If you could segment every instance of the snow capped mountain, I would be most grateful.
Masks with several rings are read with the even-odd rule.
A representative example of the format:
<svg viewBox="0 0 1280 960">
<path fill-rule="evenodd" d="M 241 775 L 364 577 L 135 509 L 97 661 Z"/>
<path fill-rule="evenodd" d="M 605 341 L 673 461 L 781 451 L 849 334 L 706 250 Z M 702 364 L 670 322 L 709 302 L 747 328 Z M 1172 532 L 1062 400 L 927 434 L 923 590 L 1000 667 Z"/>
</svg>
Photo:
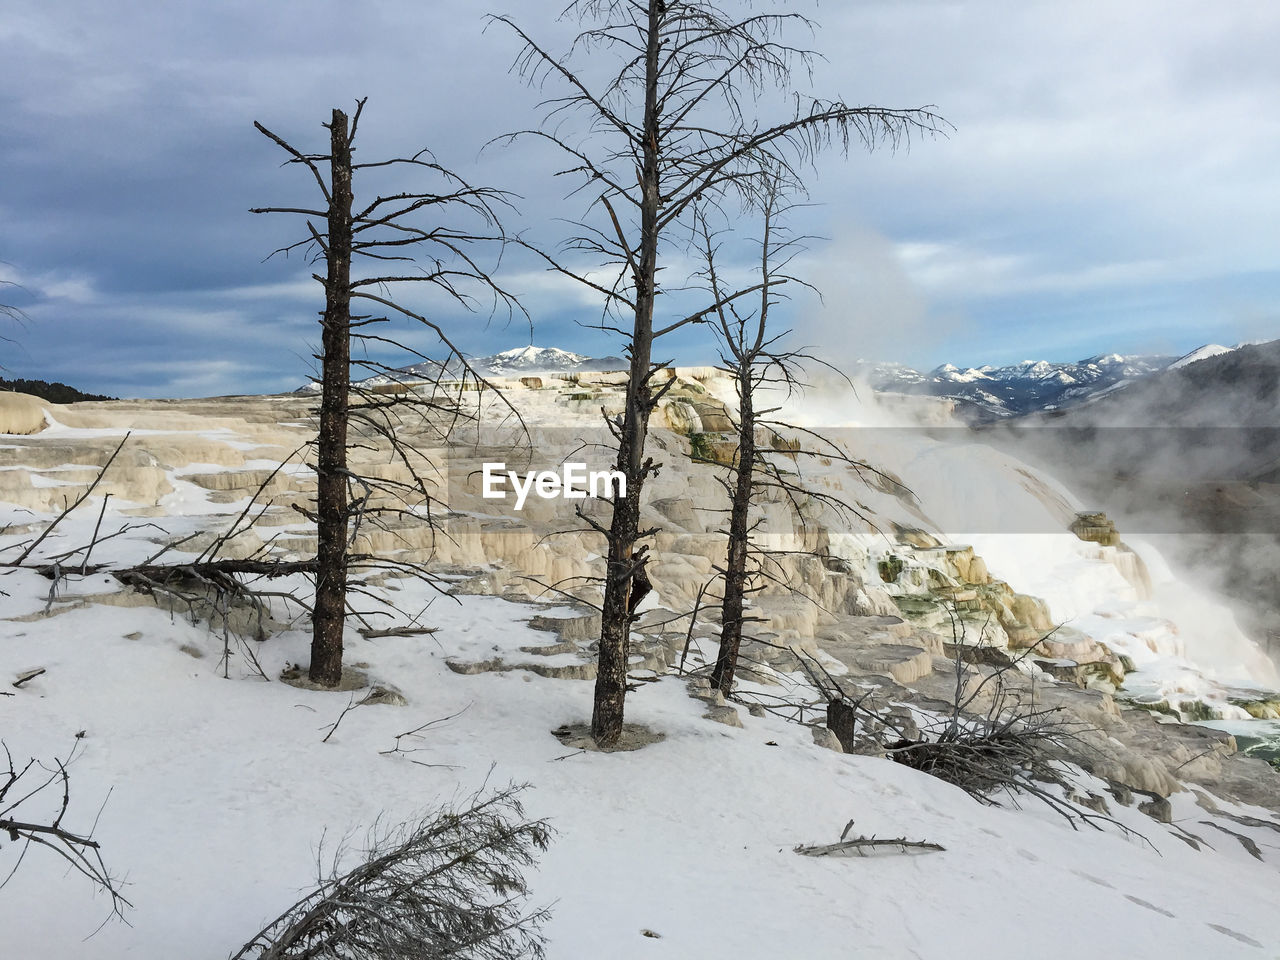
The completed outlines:
<svg viewBox="0 0 1280 960">
<path fill-rule="evenodd" d="M 926 374 L 900 364 L 882 363 L 860 363 L 856 373 L 879 392 L 922 394 L 956 400 L 958 413 L 969 422 L 980 423 L 1037 412 L 1060 410 L 1096 399 L 1160 371 L 1180 369 L 1207 359 L 1229 354 L 1252 344 L 1244 343 L 1231 347 L 1208 343 L 1182 356 L 1102 354 L 1074 362 L 1027 360 L 1004 366 L 985 365 L 963 369 L 948 362 Z"/>
<path fill-rule="evenodd" d="M 1213 344 L 1209 344 L 1198 348 L 1175 361 L 1169 365 L 1169 369 L 1179 369 L 1202 360 L 1232 352 L 1236 348 Z"/>
<path fill-rule="evenodd" d="M 615 356 L 594 358 L 553 347 L 538 347 L 531 345 L 498 352 L 492 355 L 468 358 L 469 365 L 483 377 L 503 378 L 589 371 L 619 371 L 628 369 L 627 361 Z M 428 360 L 359 380 L 360 385 L 367 387 L 396 382 L 406 382 L 443 377 L 447 379 L 463 376 L 463 366 L 454 356 L 444 364 L 434 360 Z M 301 388 L 301 392 L 317 392 L 320 386 L 313 382 Z"/>
<path fill-rule="evenodd" d="M 879 392 L 934 396 L 956 401 L 957 411 L 964 420 L 981 423 L 1044 411 L 1055 411 L 1088 402 L 1162 370 L 1179 369 L 1202 360 L 1230 353 L 1240 348 L 1208 343 L 1183 356 L 1101 354 L 1075 362 L 1056 362 L 1029 359 L 1003 366 L 960 367 L 948 362 L 926 373 L 896 362 L 859 361 L 852 373 Z M 470 366 L 484 377 L 507 378 L 580 372 L 626 371 L 627 361 L 615 356 L 596 358 L 558 348 L 529 345 L 469 359 Z M 461 377 L 464 368 L 455 357 L 443 365 L 431 359 L 359 381 L 365 386 L 428 379 Z M 310 392 L 319 390 L 314 382 L 301 389 Z"/>
<path fill-rule="evenodd" d="M 593 358 L 552 347 L 531 346 L 516 348 L 473 360 L 473 365 L 483 373 L 501 377 L 584 370 L 601 371 L 626 369 L 626 362 L 617 357 Z"/>
<path fill-rule="evenodd" d="M 982 380 L 989 380 L 990 378 L 987 373 L 980 369 L 972 368 L 962 370 L 951 364 L 945 364 L 933 370 L 933 376 L 946 381 L 957 383 L 970 383 Z"/>
<path fill-rule="evenodd" d="M 484 377 L 514 377 L 578 371 L 613 371 L 627 369 L 627 362 L 617 357 L 593 358 L 552 347 L 538 347 L 531 345 L 503 351 L 492 355 L 469 359 L 470 365 Z M 403 368 L 400 372 L 414 376 L 435 376 L 440 365 L 432 360 Z M 454 357 L 446 366 L 446 375 L 461 374 L 461 364 Z"/>
<path fill-rule="evenodd" d="M 962 369 L 953 364 L 945 364 L 926 374 L 898 364 L 862 364 L 858 372 L 876 391 L 937 396 L 955 400 L 960 416 L 977 423 L 1073 405 L 1122 386 L 1126 383 L 1166 368 L 1172 358 L 1165 356 L 1128 356 L 1105 354 L 1075 362 L 1059 363 L 1041 360 L 1026 360 L 1006 366 L 986 365 Z"/>
</svg>

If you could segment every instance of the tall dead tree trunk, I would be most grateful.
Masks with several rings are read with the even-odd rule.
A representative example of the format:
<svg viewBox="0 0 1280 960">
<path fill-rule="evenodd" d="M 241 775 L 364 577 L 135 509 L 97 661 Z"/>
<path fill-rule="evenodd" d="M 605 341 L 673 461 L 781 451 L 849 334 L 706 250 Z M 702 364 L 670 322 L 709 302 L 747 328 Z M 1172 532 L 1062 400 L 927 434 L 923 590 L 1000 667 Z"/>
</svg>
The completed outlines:
<svg viewBox="0 0 1280 960">
<path fill-rule="evenodd" d="M 712 687 L 727 694 L 731 692 L 742 638 L 748 577 L 747 565 L 750 533 L 749 516 L 753 499 L 756 419 L 754 408 L 753 361 L 744 357 L 737 365 L 738 423 L 738 449 L 735 462 L 735 475 L 731 498 L 720 643 L 717 657 L 711 677 Z"/>
<path fill-rule="evenodd" d="M 615 744 L 622 730 L 630 632 L 640 593 L 646 584 L 641 507 L 644 485 L 656 468 L 644 455 L 650 417 L 670 383 L 654 389 L 654 345 L 661 337 L 690 324 L 704 322 L 719 306 L 760 289 L 759 284 L 725 294 L 726 300 L 656 321 L 658 296 L 682 289 L 681 278 L 659 288 L 659 252 L 686 237 L 697 204 L 730 198 L 752 202 L 772 161 L 793 176 L 799 162 L 833 141 L 846 148 L 852 135 L 871 147 L 885 140 L 895 144 L 913 130 L 935 132 L 943 122 L 927 109 L 895 110 L 796 97 L 794 114 L 771 126 L 759 125 L 748 109 L 753 96 L 769 89 L 791 94 L 791 65 L 811 55 L 779 40 L 785 25 L 813 26 L 797 13 L 762 13 L 740 0 L 574 0 L 564 12 L 584 24 L 571 50 L 617 59 L 618 71 L 593 89 L 568 66 L 572 56 L 553 57 L 508 17 L 495 17 L 525 44 L 514 66 L 532 84 L 559 83 L 566 93 L 546 99 L 543 127 L 509 134 L 508 141 L 528 136 L 552 142 L 569 156 L 567 173 L 585 182 L 590 196 L 587 215 L 600 220 L 578 222 L 581 232 L 566 243 L 575 256 L 586 254 L 596 262 L 570 265 L 538 249 L 552 269 L 574 279 L 605 300 L 601 326 L 621 332 L 631 359 L 626 408 L 610 425 L 618 444 L 617 468 L 626 477 L 626 496 L 617 499 L 608 529 L 590 522 L 608 541 L 592 736 L 601 745 Z M 585 141 L 569 132 L 576 116 L 589 134 Z M 603 282 L 598 278 L 601 265 L 619 272 Z"/>
<path fill-rule="evenodd" d="M 421 562 L 354 552 L 363 523 L 386 528 L 387 520 L 429 524 L 435 486 L 423 473 L 424 452 L 400 435 L 408 424 L 431 433 L 440 422 L 432 442 L 446 442 L 451 427 L 474 416 L 461 408 L 466 386 L 490 386 L 465 359 L 437 322 L 398 303 L 390 292 L 408 284 L 426 284 L 468 310 L 475 308 L 478 293 L 492 298 L 493 306 L 519 310 L 519 302 L 489 277 L 473 248 L 506 242 L 495 208 L 508 202 L 506 193 L 472 185 L 438 164 L 424 149 L 408 157 L 353 163 L 353 144 L 365 101 L 360 100 L 353 116 L 333 108 L 328 154 L 304 154 L 258 123 L 255 127 L 309 171 L 325 202 L 319 209 L 302 206 L 254 208 L 253 213 L 288 213 L 307 217 L 307 237 L 274 252 L 314 249 L 326 265 L 325 275 L 312 274 L 325 290 L 322 332 L 319 423 L 316 444 L 317 499 L 314 517 L 317 527 L 316 583 L 309 678 L 327 688 L 340 684 L 349 577 L 353 568 L 374 569 L 436 581 Z M 376 395 L 352 377 L 352 339 L 361 340 L 366 356 L 354 363 L 370 375 L 397 377 L 399 371 L 377 359 L 379 354 L 397 353 L 437 363 L 434 387 L 395 396 Z M 393 317 L 429 328 L 443 347 L 442 356 L 433 359 L 371 329 Z M 347 460 L 352 444 L 382 451 L 405 477 L 354 473 Z M 353 178 L 358 170 L 387 189 L 355 205 Z M 403 188 L 403 173 L 431 177 L 444 186 L 437 192 Z M 390 315 L 352 317 L 352 302 L 375 303 Z M 411 261 L 420 252 L 427 264 L 415 272 L 387 268 L 389 263 Z M 353 262 L 362 257 L 375 262 L 369 276 L 353 276 Z M 436 218 L 425 224 L 417 222 L 425 212 Z M 358 484 L 362 495 L 353 499 L 351 484 Z M 477 231 L 465 226 L 478 220 Z"/>
<path fill-rule="evenodd" d="M 645 95 L 642 146 L 639 255 L 633 271 L 635 301 L 626 402 L 619 434 L 617 468 L 626 477 L 626 495 L 615 501 L 609 536 L 608 562 L 602 610 L 602 626 L 591 730 L 593 738 L 602 745 L 614 744 L 622 733 L 632 617 L 637 604 L 632 602 L 632 582 L 645 563 L 646 551 L 635 547 L 640 534 L 640 508 L 644 482 L 651 467 L 644 459 L 649 419 L 655 403 L 651 388 L 654 302 L 656 290 L 659 202 L 659 119 L 657 106 L 660 4 L 649 4 L 645 65 Z"/>
<path fill-rule="evenodd" d="M 346 602 L 348 537 L 349 532 L 347 446 L 350 380 L 351 283 L 353 183 L 348 115 L 335 107 L 330 126 L 331 152 L 325 287 L 326 303 L 323 317 L 321 399 L 317 448 L 317 568 L 309 680 L 324 686 L 337 686 L 341 680 Z"/>
<path fill-rule="evenodd" d="M 813 430 L 794 427 L 775 418 L 780 406 L 765 407 L 761 390 L 771 386 L 785 396 L 803 388 L 800 372 L 805 361 L 835 369 L 807 353 L 779 346 L 788 333 L 774 329 L 770 317 L 773 308 L 787 295 L 780 289 L 812 288 L 810 284 L 785 271 L 804 248 L 807 237 L 792 235 L 784 221 L 792 207 L 786 199 L 788 180 L 777 167 L 760 192 L 759 276 L 760 298 L 753 311 L 725 299 L 717 265 L 721 247 L 720 232 L 712 230 L 708 219 L 714 209 L 700 209 L 696 224 L 705 267 L 702 274 L 708 293 L 717 304 L 714 327 L 719 341 L 722 367 L 734 381 L 738 405 L 735 429 L 737 448 L 726 478 L 719 478 L 730 499 L 725 567 L 716 571 L 723 581 L 720 642 L 711 675 L 712 686 L 728 696 L 732 691 L 746 625 L 752 619 L 747 612 L 747 597 L 772 582 L 785 587 L 787 572 L 780 564 L 774 572 L 762 570 L 762 561 L 777 561 L 751 535 L 763 519 L 751 520 L 751 511 L 761 493 L 769 488 L 781 492 L 801 527 L 807 522 L 802 503 L 841 518 L 866 519 L 859 508 L 847 498 L 806 482 L 795 466 L 800 457 L 815 459 L 827 466 L 841 462 L 856 476 L 883 474 L 852 456 L 831 439 Z M 756 435 L 767 430 L 776 438 L 772 445 L 759 445 Z M 791 465 L 780 469 L 779 459 Z"/>
<path fill-rule="evenodd" d="M 715 328 L 721 343 L 721 359 L 734 381 L 738 404 L 736 428 L 737 448 L 730 470 L 730 482 L 722 481 L 730 497 L 730 505 L 721 618 L 721 639 L 711 677 L 712 687 L 728 695 L 732 690 L 746 618 L 746 598 L 754 575 L 748 565 L 752 545 L 750 515 L 756 493 L 756 460 L 763 453 L 757 450 L 756 433 L 759 423 L 756 401 L 757 388 L 769 379 L 769 371 L 775 368 L 783 381 L 788 380 L 791 355 L 774 349 L 779 337 L 771 335 L 770 311 L 779 296 L 778 288 L 797 279 L 780 272 L 799 251 L 800 239 L 785 236 L 779 241 L 775 219 L 786 210 L 783 200 L 784 181 L 780 171 L 775 170 L 774 179 L 763 186 L 760 198 L 763 219 L 759 244 L 760 298 L 754 312 L 739 309 L 735 301 L 726 302 L 715 311 Z M 718 304 L 724 296 L 717 264 L 718 247 L 704 208 L 698 212 L 697 222 L 706 265 L 704 275 L 709 294 Z"/>
</svg>

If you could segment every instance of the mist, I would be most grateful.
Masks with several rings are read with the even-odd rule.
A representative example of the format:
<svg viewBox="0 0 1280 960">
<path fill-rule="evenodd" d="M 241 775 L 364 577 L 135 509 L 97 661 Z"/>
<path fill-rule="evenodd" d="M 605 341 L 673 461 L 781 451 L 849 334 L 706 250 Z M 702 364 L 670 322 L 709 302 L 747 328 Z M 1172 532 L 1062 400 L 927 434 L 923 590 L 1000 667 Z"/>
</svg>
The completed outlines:
<svg viewBox="0 0 1280 960">
<path fill-rule="evenodd" d="M 1250 346 L 1146 378 L 1094 401 L 1057 413 L 1025 418 L 977 431 L 976 437 L 1011 452 L 1062 479 L 1095 510 L 1106 512 L 1126 539 L 1147 541 L 1165 556 L 1181 579 L 1206 584 L 1228 599 L 1241 627 L 1274 658 L 1280 650 L 1280 429 L 1280 345 L 1280 341 Z"/>
<path fill-rule="evenodd" d="M 855 375 L 861 361 L 890 361 L 931 368 L 941 362 L 950 341 L 964 332 L 964 323 L 960 315 L 939 310 L 912 275 L 901 248 L 871 228 L 842 227 L 829 243 L 815 248 L 816 259 L 805 265 L 805 278 L 817 288 L 822 300 L 808 304 L 794 326 L 796 344 L 822 344 L 823 358 L 847 374 Z"/>
</svg>

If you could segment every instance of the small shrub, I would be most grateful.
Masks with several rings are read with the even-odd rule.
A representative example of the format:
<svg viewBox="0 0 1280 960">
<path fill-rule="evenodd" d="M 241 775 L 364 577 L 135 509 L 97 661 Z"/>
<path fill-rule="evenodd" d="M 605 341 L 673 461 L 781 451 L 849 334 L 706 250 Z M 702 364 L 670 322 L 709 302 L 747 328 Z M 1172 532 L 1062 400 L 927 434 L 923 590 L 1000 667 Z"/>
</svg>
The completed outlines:
<svg viewBox="0 0 1280 960">
<path fill-rule="evenodd" d="M 704 433 L 696 432 L 689 435 L 690 445 L 690 455 L 693 460 L 713 460 L 713 450 L 709 436 Z"/>
<path fill-rule="evenodd" d="M 473 795 L 462 807 L 450 805 L 388 830 L 375 830 L 356 867 L 340 874 L 337 864 L 315 889 L 270 923 L 242 948 L 231 960 L 483 960 L 510 960 L 545 957 L 545 941 L 539 929 L 549 914 L 544 908 L 525 912 L 527 888 L 522 874 L 547 847 L 552 832 L 544 821 L 527 821 L 517 797 L 522 787 L 510 787 L 489 796 Z"/>
</svg>

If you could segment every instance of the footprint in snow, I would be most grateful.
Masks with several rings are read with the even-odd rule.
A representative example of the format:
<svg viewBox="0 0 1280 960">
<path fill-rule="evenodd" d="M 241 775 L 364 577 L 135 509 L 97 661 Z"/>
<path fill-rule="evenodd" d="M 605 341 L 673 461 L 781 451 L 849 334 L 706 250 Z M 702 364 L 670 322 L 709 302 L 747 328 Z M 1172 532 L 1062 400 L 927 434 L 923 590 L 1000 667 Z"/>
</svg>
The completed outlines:
<svg viewBox="0 0 1280 960">
<path fill-rule="evenodd" d="M 1138 905 L 1168 917 L 1175 918 L 1175 914 L 1149 902 L 1135 896 L 1126 894 L 1126 899 Z"/>
<path fill-rule="evenodd" d="M 1072 873 L 1079 877 L 1097 885 L 1108 888 L 1113 888 L 1113 885 L 1104 879 L 1095 876 L 1079 870 L 1072 870 Z"/>
<path fill-rule="evenodd" d="M 1263 944 L 1253 939 L 1230 928 L 1214 923 L 1207 923 L 1209 927 L 1222 934 L 1243 943 L 1259 948 L 1264 948 Z"/>
</svg>

